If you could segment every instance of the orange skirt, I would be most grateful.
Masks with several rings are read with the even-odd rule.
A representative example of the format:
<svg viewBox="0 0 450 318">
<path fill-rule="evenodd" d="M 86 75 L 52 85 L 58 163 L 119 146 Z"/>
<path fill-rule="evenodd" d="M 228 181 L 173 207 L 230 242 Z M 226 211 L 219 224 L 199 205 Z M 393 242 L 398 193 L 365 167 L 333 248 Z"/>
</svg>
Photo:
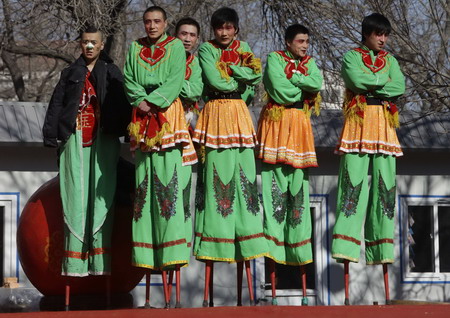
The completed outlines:
<svg viewBox="0 0 450 318">
<path fill-rule="evenodd" d="M 193 141 L 200 144 L 214 149 L 225 148 L 237 148 L 241 147 L 248 148 L 252 148 L 256 146 L 257 142 L 256 135 L 251 117 L 246 104 L 242 99 L 218 99 L 209 101 L 202 110 L 199 116 L 193 136 Z"/>
<path fill-rule="evenodd" d="M 258 125 L 258 139 L 260 146 L 258 153 L 258 158 L 267 163 L 272 164 L 285 164 L 293 166 L 295 168 L 305 168 L 318 166 L 315 150 L 313 133 L 310 120 L 308 116 L 302 109 L 288 108 L 284 108 L 280 120 L 273 120 L 264 114 L 268 111 L 264 108 L 261 113 Z M 281 108 L 283 106 L 272 106 Z"/>
<path fill-rule="evenodd" d="M 356 153 L 379 154 L 389 155 L 398 157 L 403 155 L 403 154 L 395 129 L 389 123 L 385 116 L 383 107 L 379 105 L 368 105 L 364 111 L 364 116 L 362 125 L 352 120 L 345 120 L 344 126 L 341 135 L 340 141 L 335 151 L 340 154 L 347 153 Z"/>
<path fill-rule="evenodd" d="M 138 149 L 143 152 L 156 152 L 171 148 L 181 144 L 182 150 L 183 166 L 195 164 L 198 161 L 196 152 L 191 139 L 185 118 L 185 114 L 183 106 L 179 98 L 177 98 L 167 109 L 161 109 L 161 111 L 168 122 L 170 126 L 170 131 L 165 133 L 162 137 L 161 143 L 152 147 L 148 147 L 144 142 L 144 140 L 137 141 L 133 140 L 133 136 L 131 136 L 131 151 Z"/>
</svg>

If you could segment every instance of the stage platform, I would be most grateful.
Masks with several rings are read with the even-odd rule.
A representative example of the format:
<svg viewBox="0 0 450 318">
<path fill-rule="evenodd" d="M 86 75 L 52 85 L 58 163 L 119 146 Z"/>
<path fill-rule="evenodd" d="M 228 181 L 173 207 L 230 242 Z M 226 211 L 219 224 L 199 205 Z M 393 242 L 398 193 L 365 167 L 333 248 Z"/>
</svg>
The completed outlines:
<svg viewBox="0 0 450 318">
<path fill-rule="evenodd" d="M 392 305 L 388 306 L 374 305 L 372 306 L 311 306 L 307 307 L 297 306 L 266 306 L 244 307 L 189 308 L 175 309 L 135 309 L 113 310 L 54 312 L 32 312 L 22 313 L 0 314 L 1 318 L 6 317 L 23 318 L 87 318 L 147 318 L 151 317 L 160 318 L 200 318 L 204 317 L 211 318 L 270 318 L 268 317 L 322 318 L 399 318 L 403 317 L 408 318 L 425 317 L 429 318 L 444 317 L 450 317 L 450 305 Z"/>
</svg>

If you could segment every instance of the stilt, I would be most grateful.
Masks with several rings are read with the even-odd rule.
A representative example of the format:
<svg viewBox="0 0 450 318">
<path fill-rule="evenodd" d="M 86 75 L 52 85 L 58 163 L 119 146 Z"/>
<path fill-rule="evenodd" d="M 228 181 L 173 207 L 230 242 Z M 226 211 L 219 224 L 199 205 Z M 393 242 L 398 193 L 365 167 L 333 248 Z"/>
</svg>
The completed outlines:
<svg viewBox="0 0 450 318">
<path fill-rule="evenodd" d="M 168 290 L 169 298 L 169 302 L 171 301 L 172 289 L 173 280 L 174 272 L 175 271 L 171 270 L 167 272 L 169 273 L 168 277 Z"/>
<path fill-rule="evenodd" d="M 252 282 L 252 278 L 250 266 L 250 261 L 248 260 L 246 261 L 245 262 L 246 272 L 248 288 L 249 290 L 250 302 L 250 306 L 255 306 L 254 293 Z"/>
<path fill-rule="evenodd" d="M 384 283 L 385 289 L 386 305 L 391 305 L 391 303 L 389 291 L 389 285 L 388 268 L 388 264 L 383 264 L 383 269 Z"/>
<path fill-rule="evenodd" d="M 243 261 L 239 261 L 241 262 L 237 262 L 237 306 L 242 306 L 242 289 L 243 271 Z"/>
<path fill-rule="evenodd" d="M 303 298 L 302 299 L 302 306 L 308 306 L 307 290 L 306 279 L 306 274 L 305 265 L 301 265 L 300 267 L 301 271 L 302 287 Z"/>
<path fill-rule="evenodd" d="M 344 277 L 345 295 L 345 300 L 344 304 L 346 305 L 350 305 L 349 298 L 349 260 L 344 260 Z"/>
<path fill-rule="evenodd" d="M 211 266 L 210 274 L 209 289 L 209 307 L 214 307 L 214 270 L 214 263 L 212 263 Z"/>
<path fill-rule="evenodd" d="M 67 281 L 65 288 L 65 311 L 69 311 L 70 309 L 70 285 Z"/>
<path fill-rule="evenodd" d="M 205 283 L 204 294 L 203 307 L 208 307 L 208 296 L 210 280 L 211 269 L 212 265 L 212 261 L 208 260 L 205 264 Z"/>
<path fill-rule="evenodd" d="M 107 309 L 111 309 L 111 277 L 109 274 L 106 278 L 106 307 Z"/>
<path fill-rule="evenodd" d="M 150 285 L 151 271 L 149 268 L 146 273 L 146 283 L 145 288 L 146 292 L 145 297 L 145 301 L 144 308 L 148 309 L 151 308 L 150 305 Z"/>
<path fill-rule="evenodd" d="M 181 303 L 180 299 L 181 295 L 180 290 L 181 290 L 180 281 L 181 280 L 180 273 L 180 265 L 177 264 L 176 267 L 175 271 L 176 273 L 176 303 L 175 308 L 181 308 Z M 173 271 L 171 271 L 172 273 L 173 275 Z"/>
<path fill-rule="evenodd" d="M 167 271 L 166 270 L 162 270 L 162 276 L 164 292 L 165 303 L 165 307 L 166 309 L 170 308 L 170 299 L 168 291 L 167 275 Z"/>
<path fill-rule="evenodd" d="M 267 258 L 265 259 L 268 261 L 270 278 L 272 295 L 272 305 L 278 305 L 276 294 L 276 277 L 275 266 L 275 262 L 273 259 Z"/>
</svg>

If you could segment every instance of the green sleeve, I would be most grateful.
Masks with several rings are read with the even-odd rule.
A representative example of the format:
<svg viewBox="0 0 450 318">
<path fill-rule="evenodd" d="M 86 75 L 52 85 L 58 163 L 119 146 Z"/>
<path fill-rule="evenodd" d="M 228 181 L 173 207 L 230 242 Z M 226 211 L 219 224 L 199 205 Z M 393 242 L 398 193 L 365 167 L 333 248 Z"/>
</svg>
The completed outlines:
<svg viewBox="0 0 450 318">
<path fill-rule="evenodd" d="M 198 101 L 201 96 L 203 89 L 202 72 L 199 63 L 198 58 L 194 58 L 193 62 L 189 65 L 192 72 L 190 77 L 188 80 L 184 80 L 182 89 L 179 96 L 186 100 L 193 102 Z"/>
<path fill-rule="evenodd" d="M 137 49 L 139 49 L 136 42 L 132 42 L 126 58 L 124 69 L 124 87 L 127 98 L 130 103 L 133 107 L 137 107 L 143 101 L 147 95 L 145 87 L 140 84 L 136 79 L 135 75 L 135 69 L 137 72 L 137 67 L 139 67 L 136 62 L 136 57 L 135 59 Z"/>
<path fill-rule="evenodd" d="M 397 61 L 393 56 L 389 55 L 388 63 L 389 69 L 389 79 L 387 83 L 381 88 L 374 91 L 375 96 L 384 98 L 388 99 L 397 97 L 403 95 L 405 91 L 405 79 L 403 74 L 400 69 L 399 65 Z"/>
<path fill-rule="evenodd" d="M 166 54 L 170 54 L 168 59 L 163 63 L 169 63 L 167 73 L 160 77 L 160 86 L 147 95 L 145 99 L 149 102 L 161 108 L 168 108 L 179 95 L 183 84 L 186 68 L 186 56 L 184 47 L 181 41 L 176 39 L 169 44 L 173 44 L 168 48 Z"/>
<path fill-rule="evenodd" d="M 216 66 L 219 57 L 217 52 L 215 57 L 214 50 L 218 51 L 210 43 L 206 42 L 207 43 L 202 44 L 199 50 L 199 60 L 202 71 L 203 80 L 205 85 L 206 85 L 215 91 L 227 92 L 231 92 L 237 90 L 238 86 L 238 82 L 234 78 L 226 79 L 222 77 L 219 71 Z"/>
<path fill-rule="evenodd" d="M 254 86 L 254 85 L 258 84 L 261 80 L 262 75 L 261 72 L 255 73 L 254 70 L 248 67 L 235 65 L 230 65 L 230 69 L 233 71 L 232 77 L 236 80 L 245 84 Z M 250 48 L 248 44 L 245 42 L 240 42 L 242 46 L 238 49 L 240 53 L 247 52 L 254 54 L 253 53 Z"/>
<path fill-rule="evenodd" d="M 346 53 L 344 57 L 341 72 L 345 85 L 348 88 L 352 91 L 357 94 L 362 94 L 374 91 L 381 88 L 386 85 L 388 81 L 388 77 L 387 73 L 382 70 L 378 72 L 374 73 L 363 64 L 361 54 L 353 50 Z"/>
<path fill-rule="evenodd" d="M 283 59 L 280 55 L 275 52 L 271 52 L 268 56 L 265 70 L 263 80 L 264 85 L 266 90 L 269 95 L 276 103 L 283 104 L 291 104 L 301 100 L 302 96 L 302 92 L 301 88 L 297 87 L 289 80 L 288 80 L 284 71 L 285 63 Z"/>
<path fill-rule="evenodd" d="M 308 77 L 300 73 L 294 73 L 291 79 L 291 83 L 298 87 L 307 92 L 314 93 L 319 92 L 322 86 L 323 77 L 314 60 L 310 58 L 310 60 L 306 65 L 308 69 Z"/>
</svg>

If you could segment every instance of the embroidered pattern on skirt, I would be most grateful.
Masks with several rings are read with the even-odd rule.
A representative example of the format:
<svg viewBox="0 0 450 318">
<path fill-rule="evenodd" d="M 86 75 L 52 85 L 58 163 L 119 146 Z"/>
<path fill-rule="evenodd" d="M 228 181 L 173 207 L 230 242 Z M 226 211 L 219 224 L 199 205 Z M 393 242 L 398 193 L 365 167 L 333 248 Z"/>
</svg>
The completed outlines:
<svg viewBox="0 0 450 318">
<path fill-rule="evenodd" d="M 276 181 L 274 177 L 272 177 L 272 198 L 273 216 L 276 221 L 280 224 L 283 223 L 285 218 L 287 209 L 286 205 L 287 191 L 283 193 L 279 187 L 278 186 Z"/>
<path fill-rule="evenodd" d="M 171 180 L 169 181 L 167 186 L 164 186 L 161 181 L 158 177 L 156 171 L 154 173 L 154 179 L 155 191 L 157 195 L 157 200 L 159 204 L 160 210 L 160 215 L 168 221 L 170 218 L 176 214 L 176 202 L 178 194 L 178 178 L 176 169 L 175 169 Z"/>
<path fill-rule="evenodd" d="M 347 166 L 344 171 L 343 183 L 342 188 L 343 186 L 342 193 L 343 191 L 340 207 L 341 210 L 347 218 L 355 214 L 356 214 L 358 204 L 360 195 L 362 189 L 362 185 L 363 181 L 362 181 L 357 185 L 353 187 L 348 171 Z"/>
<path fill-rule="evenodd" d="M 191 218 L 190 203 L 190 196 L 191 182 L 192 180 L 190 176 L 188 183 L 183 191 L 183 204 L 184 210 L 185 222 L 186 222 Z"/>
<path fill-rule="evenodd" d="M 394 218 L 395 204 L 396 185 L 395 185 L 389 190 L 388 190 L 382 177 L 381 172 L 379 175 L 378 186 L 379 196 L 380 200 L 379 200 L 383 214 L 391 220 Z"/>
<path fill-rule="evenodd" d="M 254 182 L 253 183 L 249 181 L 244 172 L 242 168 L 240 166 L 240 180 L 242 192 L 246 202 L 247 210 L 253 214 L 253 215 L 257 215 L 259 212 L 259 202 L 257 186 L 256 177 Z"/>
<path fill-rule="evenodd" d="M 304 205 L 304 192 L 303 185 L 301 188 L 295 196 L 289 195 L 288 203 L 287 206 L 288 206 L 287 210 L 290 211 L 290 216 L 288 222 L 288 223 L 294 230 L 302 221 L 302 216 L 305 208 Z"/>
<path fill-rule="evenodd" d="M 236 183 L 233 177 L 227 185 L 226 185 L 221 181 L 217 171 L 214 166 L 213 183 L 215 193 L 214 194 L 216 201 L 218 207 L 217 212 L 222 215 L 225 219 L 229 214 L 233 213 L 233 205 L 235 197 Z"/>
<path fill-rule="evenodd" d="M 139 185 L 136 190 L 135 194 L 134 205 L 134 213 L 133 217 L 135 221 L 138 221 L 142 216 L 142 211 L 144 206 L 146 202 L 146 198 L 148 189 L 148 174 L 146 174 L 144 179 Z"/>
<path fill-rule="evenodd" d="M 196 186 L 195 203 L 196 211 L 201 213 L 202 212 L 203 212 L 205 208 L 204 188 L 204 182 L 202 176 L 199 176 L 199 173 L 197 174 L 198 176 Z"/>
</svg>

